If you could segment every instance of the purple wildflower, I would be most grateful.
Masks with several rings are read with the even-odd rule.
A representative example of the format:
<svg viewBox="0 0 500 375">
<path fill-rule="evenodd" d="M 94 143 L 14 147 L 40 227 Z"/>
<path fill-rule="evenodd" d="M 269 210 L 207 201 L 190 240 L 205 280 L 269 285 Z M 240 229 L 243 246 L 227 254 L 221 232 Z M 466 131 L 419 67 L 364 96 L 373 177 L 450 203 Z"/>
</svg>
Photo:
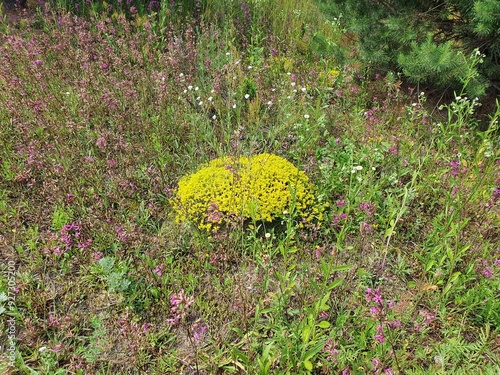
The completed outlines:
<svg viewBox="0 0 500 375">
<path fill-rule="evenodd" d="M 491 278 L 493 274 L 493 270 L 489 267 L 484 267 L 486 268 L 483 268 L 481 272 L 484 277 L 489 279 Z"/>
<path fill-rule="evenodd" d="M 373 225 L 366 221 L 364 221 L 360 223 L 360 232 L 362 236 L 363 237 L 364 237 L 372 233 L 373 231 Z"/>
<path fill-rule="evenodd" d="M 398 153 L 398 151 L 397 147 L 391 146 L 388 149 L 389 153 L 395 155 L 399 154 Z"/>
<path fill-rule="evenodd" d="M 327 319 L 329 317 L 329 313 L 326 311 L 321 311 L 319 314 L 319 319 Z"/>
<path fill-rule="evenodd" d="M 381 288 L 380 286 L 376 286 L 378 287 L 374 290 L 371 288 L 367 288 L 366 291 L 365 297 L 368 302 L 383 303 L 383 300 L 381 294 Z"/>
<path fill-rule="evenodd" d="M 172 317 L 167 319 L 167 323 L 173 326 L 177 325 L 180 321 L 185 319 L 189 311 L 190 306 L 194 303 L 194 298 L 190 296 L 188 297 L 184 291 L 185 290 L 181 290 L 178 294 L 173 294 L 170 299 L 171 301 L 171 306 L 170 313 Z"/>
<path fill-rule="evenodd" d="M 92 254 L 93 259 L 97 262 L 101 259 L 103 258 L 104 254 L 102 252 L 98 251 L 94 252 Z"/>
<path fill-rule="evenodd" d="M 385 337 L 386 337 L 383 331 L 383 327 L 382 325 L 378 325 L 376 329 L 377 333 L 378 334 L 374 335 L 374 339 L 381 343 L 382 345 L 385 341 Z"/>
<path fill-rule="evenodd" d="M 346 202 L 343 196 L 340 196 L 336 203 L 337 203 L 337 207 L 342 207 L 346 205 Z"/>
<path fill-rule="evenodd" d="M 57 327 L 61 325 L 60 321 L 53 315 L 51 314 L 49 315 L 49 319 L 48 326 L 51 327 Z"/>
<path fill-rule="evenodd" d="M 500 189 L 499 187 L 495 187 L 492 194 L 491 199 L 494 202 L 496 202 L 500 200 Z"/>
<path fill-rule="evenodd" d="M 370 202 L 363 202 L 359 204 L 359 209 L 365 214 L 367 218 L 372 218 L 376 211 L 376 208 L 374 204 Z"/>
<path fill-rule="evenodd" d="M 193 338 L 197 341 L 199 341 L 203 336 L 207 330 L 207 326 L 202 325 L 199 321 L 198 321 L 193 324 L 192 329 Z"/>
<path fill-rule="evenodd" d="M 334 215 L 331 225 L 331 226 L 336 227 L 340 224 L 340 222 L 346 219 L 347 215 L 344 213 L 339 213 L 341 214 Z"/>
<path fill-rule="evenodd" d="M 437 316 L 426 309 L 422 309 L 419 311 L 419 315 L 423 317 L 423 323 L 425 326 L 429 326 L 431 322 L 435 320 Z"/>
<path fill-rule="evenodd" d="M 402 323 L 399 320 L 395 319 L 390 322 L 389 321 L 389 326 L 391 329 L 395 329 L 400 328 L 402 327 Z"/>
<path fill-rule="evenodd" d="M 163 275 L 164 265 L 162 264 L 160 265 L 159 265 L 152 271 L 159 277 L 161 277 Z"/>
<path fill-rule="evenodd" d="M 322 351 L 328 354 L 326 360 L 330 362 L 338 363 L 338 359 L 335 357 L 340 353 L 337 347 L 338 347 L 338 343 L 334 342 L 330 337 L 325 344 Z"/>
<path fill-rule="evenodd" d="M 102 136 L 97 139 L 96 144 L 97 145 L 99 149 L 104 150 L 106 148 L 107 144 L 106 138 L 103 136 Z"/>
</svg>

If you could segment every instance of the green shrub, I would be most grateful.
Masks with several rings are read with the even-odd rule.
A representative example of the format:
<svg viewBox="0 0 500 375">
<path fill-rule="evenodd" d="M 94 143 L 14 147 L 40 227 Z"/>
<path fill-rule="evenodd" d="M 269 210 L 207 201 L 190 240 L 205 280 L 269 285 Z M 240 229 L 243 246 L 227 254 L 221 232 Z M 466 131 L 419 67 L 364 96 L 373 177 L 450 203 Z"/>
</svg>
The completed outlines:
<svg viewBox="0 0 500 375">
<path fill-rule="evenodd" d="M 480 75 L 477 69 L 483 61 L 481 53 L 477 50 L 468 56 L 461 51 L 454 48 L 452 43 L 448 42 L 441 44 L 436 44 L 429 33 L 427 40 L 421 44 L 413 42 L 410 51 L 405 53 L 400 53 L 397 60 L 400 67 L 409 80 L 417 83 L 430 84 L 442 89 L 451 88 L 457 93 L 467 94 L 474 97 L 484 95 L 486 89 L 488 85 L 485 78 Z"/>
<path fill-rule="evenodd" d="M 177 220 L 181 222 L 192 222 L 200 228 L 208 230 L 216 230 L 225 224 L 230 224 L 242 220 L 247 220 L 271 222 L 284 215 L 293 214 L 307 221 L 322 218 L 322 211 L 313 194 L 313 186 L 304 172 L 300 171 L 293 165 L 285 159 L 271 154 L 260 154 L 250 157 L 226 157 L 215 159 L 195 173 L 184 177 L 179 181 L 179 185 L 173 201 L 173 206 L 177 213 Z"/>
<path fill-rule="evenodd" d="M 401 71 L 408 79 L 437 88 L 459 92 L 465 79 L 469 82 L 464 93 L 470 96 L 483 96 L 490 83 L 496 81 L 500 71 L 500 33 L 500 0 L 470 0 L 406 1 L 398 0 L 380 1 L 358 0 L 318 0 L 320 8 L 337 19 L 347 32 L 349 41 L 356 41 L 358 56 L 365 65 L 380 70 L 388 69 Z M 469 56 L 477 51 L 484 56 L 484 65 L 472 65 Z"/>
</svg>

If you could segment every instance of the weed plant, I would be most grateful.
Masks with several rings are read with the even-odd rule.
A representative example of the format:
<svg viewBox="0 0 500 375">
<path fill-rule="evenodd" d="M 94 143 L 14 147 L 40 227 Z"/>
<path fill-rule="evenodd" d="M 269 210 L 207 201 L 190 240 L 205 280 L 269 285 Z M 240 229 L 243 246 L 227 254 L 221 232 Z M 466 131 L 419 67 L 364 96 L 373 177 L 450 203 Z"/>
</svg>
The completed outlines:
<svg viewBox="0 0 500 375">
<path fill-rule="evenodd" d="M 237 374 L 497 374 L 499 370 L 500 290 L 500 197 L 499 104 L 481 127 L 475 113 L 481 102 L 457 92 L 456 97 L 438 104 L 426 99 L 426 93 L 406 86 L 395 74 L 367 70 L 350 56 L 344 32 L 319 12 L 312 1 L 197 1 L 190 9 L 181 2 L 56 2 L 18 14 L 0 12 L 0 244 L 2 263 L 0 282 L 0 339 L 8 344 L 11 322 L 15 322 L 15 358 L 11 360 L 4 344 L 0 356 L 1 373 L 40 374 Z M 180 180 L 216 158 L 247 158 L 260 154 L 274 154 L 298 167 L 315 187 L 315 195 L 324 208 L 322 221 L 307 221 L 292 213 L 250 223 L 237 220 L 213 234 L 188 223 L 178 223 L 172 202 Z M 342 66 L 332 51 L 343 49 Z"/>
</svg>

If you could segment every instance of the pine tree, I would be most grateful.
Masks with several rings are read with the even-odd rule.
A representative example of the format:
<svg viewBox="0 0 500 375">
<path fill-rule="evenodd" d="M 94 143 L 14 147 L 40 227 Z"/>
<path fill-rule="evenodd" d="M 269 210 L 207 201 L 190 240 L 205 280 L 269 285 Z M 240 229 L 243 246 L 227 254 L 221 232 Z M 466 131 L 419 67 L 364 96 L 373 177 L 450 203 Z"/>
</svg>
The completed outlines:
<svg viewBox="0 0 500 375">
<path fill-rule="evenodd" d="M 497 85 L 500 74 L 500 0 L 436 0 L 430 1 L 416 0 L 317 0 L 321 5 L 337 16 L 342 15 L 347 30 L 354 33 L 359 40 L 360 56 L 365 63 L 379 69 L 398 69 L 410 80 L 460 92 L 465 84 L 468 95 L 481 96 L 490 84 Z M 479 56 L 484 57 L 484 63 L 478 66 Z"/>
</svg>

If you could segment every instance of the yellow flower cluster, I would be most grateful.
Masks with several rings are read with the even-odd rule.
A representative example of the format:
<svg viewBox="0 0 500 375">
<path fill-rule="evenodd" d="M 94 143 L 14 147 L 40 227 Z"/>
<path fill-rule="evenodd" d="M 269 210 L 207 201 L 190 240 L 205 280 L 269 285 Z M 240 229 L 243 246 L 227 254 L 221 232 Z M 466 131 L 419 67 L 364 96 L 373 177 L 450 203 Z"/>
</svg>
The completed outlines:
<svg viewBox="0 0 500 375">
<path fill-rule="evenodd" d="M 296 215 L 308 221 L 316 218 L 321 220 L 321 210 L 317 207 L 312 185 L 304 172 L 300 171 L 284 158 L 270 154 L 260 154 L 250 157 L 226 157 L 215 159 L 195 173 L 184 177 L 179 181 L 179 185 L 173 200 L 173 206 L 177 213 L 177 220 L 181 222 L 187 221 L 195 223 L 199 228 L 209 230 L 217 230 L 222 226 L 239 219 L 271 222 L 285 213 L 294 211 Z"/>
</svg>

